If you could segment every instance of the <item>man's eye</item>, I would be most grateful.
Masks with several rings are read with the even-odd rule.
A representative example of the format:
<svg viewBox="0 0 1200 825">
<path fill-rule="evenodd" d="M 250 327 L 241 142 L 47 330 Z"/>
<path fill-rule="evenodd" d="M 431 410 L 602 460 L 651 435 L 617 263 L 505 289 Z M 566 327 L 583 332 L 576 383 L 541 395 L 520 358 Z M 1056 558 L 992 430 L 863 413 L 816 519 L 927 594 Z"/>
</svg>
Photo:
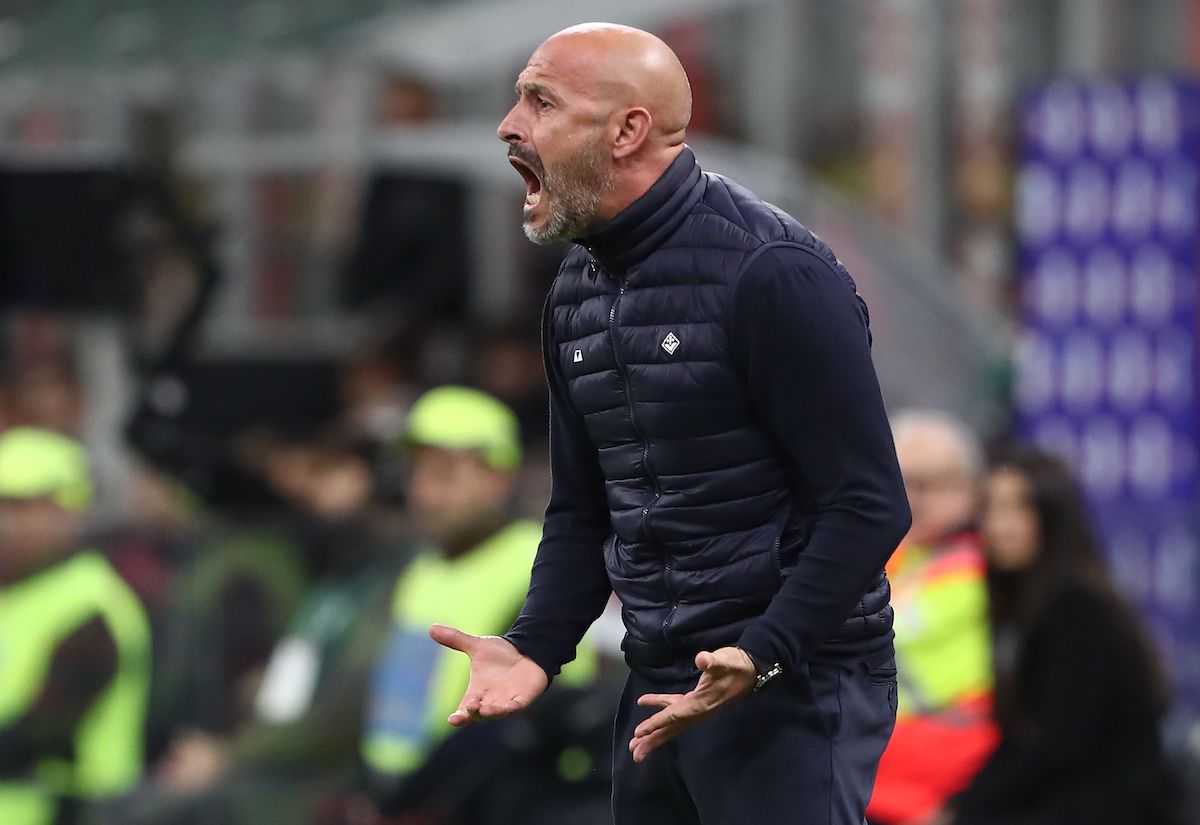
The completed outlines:
<svg viewBox="0 0 1200 825">
<path fill-rule="evenodd" d="M 538 108 L 544 110 L 550 108 L 551 104 L 543 98 L 537 96 L 536 101 Z"/>
</svg>

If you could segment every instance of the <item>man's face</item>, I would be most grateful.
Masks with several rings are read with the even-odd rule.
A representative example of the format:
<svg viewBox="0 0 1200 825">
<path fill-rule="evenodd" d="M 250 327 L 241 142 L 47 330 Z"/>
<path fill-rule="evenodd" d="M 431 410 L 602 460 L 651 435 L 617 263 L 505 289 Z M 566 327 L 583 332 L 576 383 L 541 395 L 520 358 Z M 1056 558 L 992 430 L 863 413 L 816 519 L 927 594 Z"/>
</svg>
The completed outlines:
<svg viewBox="0 0 1200 825">
<path fill-rule="evenodd" d="M 920 431 L 897 437 L 896 444 L 897 455 L 912 513 L 912 526 L 906 539 L 912 543 L 926 545 L 935 544 L 969 523 L 974 518 L 977 499 L 977 484 L 963 465 L 963 457 L 955 442 L 939 433 Z"/>
<path fill-rule="evenodd" d="M 412 456 L 412 472 L 409 482 L 407 498 L 410 511 L 421 531 L 442 546 L 457 544 L 460 537 L 472 535 L 480 526 L 489 526 L 504 509 L 511 486 L 511 475 L 491 469 L 476 452 L 428 447 L 416 447 Z"/>
<path fill-rule="evenodd" d="M 581 237 L 597 224 L 597 210 L 602 199 L 614 185 L 611 152 L 604 129 L 609 112 L 602 99 L 589 92 L 580 58 L 568 55 L 562 46 L 553 42 L 542 45 L 516 80 L 517 102 L 497 128 L 499 138 L 509 144 L 509 160 L 526 181 L 527 192 L 523 210 L 523 225 L 526 236 L 535 243 L 546 244 Z"/>
</svg>

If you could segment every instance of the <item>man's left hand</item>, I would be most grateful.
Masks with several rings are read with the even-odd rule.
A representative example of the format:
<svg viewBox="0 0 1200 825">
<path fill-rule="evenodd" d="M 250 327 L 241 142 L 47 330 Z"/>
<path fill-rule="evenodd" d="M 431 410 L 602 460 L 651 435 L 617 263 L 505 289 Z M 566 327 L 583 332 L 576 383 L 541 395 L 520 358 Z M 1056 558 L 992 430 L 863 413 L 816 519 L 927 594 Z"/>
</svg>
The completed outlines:
<svg viewBox="0 0 1200 825">
<path fill-rule="evenodd" d="M 635 762 L 640 763 L 653 751 L 718 710 L 751 690 L 757 678 L 757 670 L 746 652 L 736 647 L 725 647 L 712 652 L 704 651 L 697 654 L 695 661 L 701 675 L 696 687 L 686 694 L 644 694 L 638 698 L 637 705 L 644 707 L 658 707 L 663 709 L 638 725 L 628 746 Z"/>
</svg>

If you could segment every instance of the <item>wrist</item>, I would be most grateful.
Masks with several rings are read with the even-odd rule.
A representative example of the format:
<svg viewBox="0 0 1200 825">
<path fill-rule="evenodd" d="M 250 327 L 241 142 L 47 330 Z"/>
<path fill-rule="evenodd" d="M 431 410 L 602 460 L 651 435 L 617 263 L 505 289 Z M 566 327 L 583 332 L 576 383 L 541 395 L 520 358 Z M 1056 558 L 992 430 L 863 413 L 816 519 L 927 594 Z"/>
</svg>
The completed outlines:
<svg viewBox="0 0 1200 825">
<path fill-rule="evenodd" d="M 755 672 L 755 679 L 752 691 L 757 692 L 765 687 L 772 681 L 782 675 L 783 671 L 782 666 L 777 662 L 770 662 L 757 656 L 745 649 L 740 648 L 750 662 Z"/>
<path fill-rule="evenodd" d="M 537 665 L 546 675 L 549 683 L 559 674 L 561 667 L 549 654 L 548 650 L 535 644 L 530 644 L 528 638 L 524 635 L 510 631 L 498 637 L 510 645 L 518 655 Z"/>
</svg>

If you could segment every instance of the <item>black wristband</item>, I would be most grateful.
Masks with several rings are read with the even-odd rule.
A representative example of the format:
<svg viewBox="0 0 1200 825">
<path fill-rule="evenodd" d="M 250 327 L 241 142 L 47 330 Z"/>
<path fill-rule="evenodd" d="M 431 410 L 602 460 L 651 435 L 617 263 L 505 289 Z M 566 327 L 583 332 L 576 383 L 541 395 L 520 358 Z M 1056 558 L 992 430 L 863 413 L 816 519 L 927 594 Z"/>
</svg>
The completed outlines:
<svg viewBox="0 0 1200 825">
<path fill-rule="evenodd" d="M 778 663 L 769 663 L 747 650 L 742 649 L 751 661 L 755 668 L 756 672 L 756 681 L 753 689 L 756 693 L 764 687 L 771 681 L 783 673 L 782 666 Z"/>
</svg>

